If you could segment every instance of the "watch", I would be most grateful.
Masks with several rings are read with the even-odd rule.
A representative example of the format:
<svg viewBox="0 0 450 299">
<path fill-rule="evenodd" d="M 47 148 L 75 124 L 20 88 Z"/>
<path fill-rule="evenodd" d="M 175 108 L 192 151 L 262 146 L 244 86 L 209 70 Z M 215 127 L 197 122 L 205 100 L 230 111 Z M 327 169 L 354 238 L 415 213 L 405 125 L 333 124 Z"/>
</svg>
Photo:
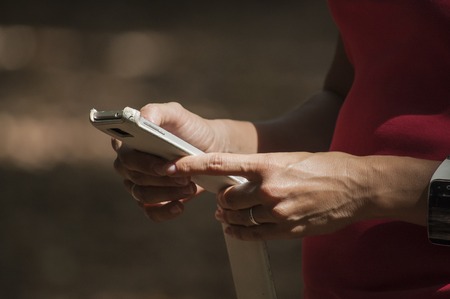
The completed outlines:
<svg viewBox="0 0 450 299">
<path fill-rule="evenodd" d="M 450 156 L 448 156 L 440 165 L 433 175 L 429 184 L 428 201 L 428 239 L 434 244 L 450 246 Z"/>
</svg>

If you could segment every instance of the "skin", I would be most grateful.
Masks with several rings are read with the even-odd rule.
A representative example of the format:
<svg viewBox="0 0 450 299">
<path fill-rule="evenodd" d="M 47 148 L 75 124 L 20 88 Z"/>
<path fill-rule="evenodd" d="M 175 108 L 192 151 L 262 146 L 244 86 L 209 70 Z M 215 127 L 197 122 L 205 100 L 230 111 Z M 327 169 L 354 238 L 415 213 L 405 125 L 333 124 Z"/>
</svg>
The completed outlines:
<svg viewBox="0 0 450 299">
<path fill-rule="evenodd" d="M 333 232 L 357 221 L 380 218 L 390 218 L 422 225 L 426 223 L 426 191 L 429 179 L 440 162 L 390 156 L 376 156 L 358 157 L 339 152 L 321 153 L 296 152 L 294 153 L 276 153 L 249 155 L 225 154 L 209 154 L 199 158 L 187 157 L 165 166 L 165 172 L 172 176 L 179 176 L 205 174 L 214 175 L 240 175 L 249 179 L 248 183 L 231 187 L 219 193 L 217 197 L 219 208 L 216 212 L 216 219 L 229 225 L 227 233 L 240 239 L 246 240 L 294 238 Z M 249 208 L 253 208 L 253 217 L 263 225 L 255 226 L 249 220 Z"/>
<path fill-rule="evenodd" d="M 427 209 L 426 192 L 430 178 L 441 162 L 394 156 L 370 156 L 360 157 L 338 152 L 326 152 L 330 144 L 338 112 L 353 82 L 353 69 L 346 56 L 339 38 L 334 59 L 324 83 L 323 89 L 287 114 L 263 123 L 254 123 L 221 119 L 208 120 L 190 112 L 177 103 L 149 104 L 140 110 L 143 116 L 208 153 L 202 156 L 188 157 L 169 162 L 157 157 L 130 149 L 116 140 L 111 141 L 118 156 L 114 164 L 119 174 L 124 177 L 124 185 L 151 219 L 158 222 L 169 220 L 182 214 L 186 203 L 203 190 L 189 179 L 194 175 L 238 175 L 248 178 L 248 183 L 227 188 L 217 194 L 218 209 L 215 214 L 217 220 L 227 225 L 226 233 L 242 240 L 285 239 L 330 233 L 357 221 L 381 218 L 390 218 L 421 225 L 426 225 Z M 260 225 L 254 225 L 248 217 L 251 208 L 255 219 Z"/>
</svg>

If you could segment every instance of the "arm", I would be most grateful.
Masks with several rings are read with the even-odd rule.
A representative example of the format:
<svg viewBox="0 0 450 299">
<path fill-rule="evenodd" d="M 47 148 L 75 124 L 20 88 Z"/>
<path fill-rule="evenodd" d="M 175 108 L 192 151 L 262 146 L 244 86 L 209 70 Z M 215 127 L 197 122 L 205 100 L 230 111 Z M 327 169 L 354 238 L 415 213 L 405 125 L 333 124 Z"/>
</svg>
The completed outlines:
<svg viewBox="0 0 450 299">
<path fill-rule="evenodd" d="M 324 90 L 293 111 L 277 119 L 255 125 L 257 130 L 259 151 L 265 152 L 282 151 L 294 151 L 290 153 L 275 153 L 252 155 L 233 155 L 215 154 L 202 157 L 186 157 L 165 168 L 168 174 L 178 176 L 201 174 L 224 175 L 228 174 L 245 176 L 251 181 L 247 184 L 231 187 L 218 195 L 219 210 L 215 213 L 218 220 L 229 225 L 228 232 L 234 236 L 243 239 L 263 239 L 300 237 L 332 232 L 357 221 L 384 218 L 394 219 L 420 225 L 426 225 L 427 211 L 427 191 L 430 178 L 441 162 L 397 156 L 371 156 L 359 157 L 343 153 L 330 152 L 313 154 L 295 151 L 302 148 L 312 151 L 326 150 L 330 141 L 339 108 L 351 85 L 353 72 L 339 42 L 335 59 L 325 82 Z M 263 225 L 256 226 L 249 219 L 250 208 L 254 218 Z"/>
<path fill-rule="evenodd" d="M 253 124 L 249 122 L 224 119 L 208 120 L 203 120 L 205 127 L 211 128 L 214 137 L 208 138 L 208 146 L 199 146 L 198 140 L 191 140 L 191 130 L 184 136 L 182 130 L 178 135 L 207 152 L 247 153 L 303 150 L 312 152 L 328 150 L 339 110 L 353 82 L 353 68 L 347 57 L 340 37 L 337 42 L 333 60 L 325 80 L 322 90 L 291 111 L 279 117 L 263 122 Z M 185 111 L 180 111 L 180 106 L 172 107 L 170 111 L 158 111 L 155 106 L 151 104 L 152 114 L 161 115 L 172 115 L 171 119 L 174 121 L 178 119 L 178 115 L 187 115 Z M 143 115 L 151 119 L 149 108 L 144 108 Z M 169 125 L 168 131 L 178 132 L 181 127 L 173 127 Z M 196 123 L 190 119 L 186 119 L 183 123 Z M 158 119 L 155 123 L 161 123 Z"/>
<path fill-rule="evenodd" d="M 347 58 L 341 38 L 339 38 L 337 42 L 336 48 L 333 60 L 327 75 L 322 90 L 308 99 L 302 104 L 293 110 L 278 118 L 265 122 L 255 124 L 258 134 L 258 152 L 287 151 L 296 151 L 301 150 L 313 152 L 328 150 L 331 140 L 337 116 L 340 108 L 353 82 L 353 67 Z"/>
<path fill-rule="evenodd" d="M 326 150 L 330 142 L 337 114 L 344 98 L 350 87 L 353 79 L 353 71 L 345 53 L 340 39 L 336 48 L 336 53 L 322 91 L 312 97 L 304 104 L 283 116 L 273 120 L 262 123 L 254 124 L 250 122 L 229 120 L 206 120 L 188 111 L 177 103 L 159 104 L 149 104 L 141 109 L 141 115 L 189 142 L 206 152 L 250 153 L 274 151 L 289 151 L 300 150 L 319 151 Z M 184 202 L 196 194 L 198 189 L 191 183 L 188 178 L 175 180 L 164 175 L 161 166 L 165 162 L 156 157 L 132 150 L 113 140 L 113 146 L 117 153 L 115 168 L 124 178 L 125 187 L 133 196 L 153 220 L 160 221 L 170 219 L 181 213 L 184 208 Z"/>
<path fill-rule="evenodd" d="M 428 182 L 440 162 L 397 156 L 369 156 L 361 157 L 339 152 L 313 153 L 293 152 L 291 153 L 274 153 L 247 155 L 227 154 L 210 154 L 196 157 L 192 156 L 182 158 L 166 166 L 165 170 L 168 175 L 177 176 L 206 174 L 213 175 L 239 175 L 248 178 L 249 182 L 223 190 L 217 195 L 218 205 L 215 218 L 229 226 L 226 232 L 234 237 L 245 240 L 272 239 L 286 239 L 331 233 L 358 221 L 386 218 L 398 220 L 425 226 L 427 217 L 427 194 Z M 249 219 L 250 209 L 254 219 L 261 225 L 256 225 Z"/>
</svg>

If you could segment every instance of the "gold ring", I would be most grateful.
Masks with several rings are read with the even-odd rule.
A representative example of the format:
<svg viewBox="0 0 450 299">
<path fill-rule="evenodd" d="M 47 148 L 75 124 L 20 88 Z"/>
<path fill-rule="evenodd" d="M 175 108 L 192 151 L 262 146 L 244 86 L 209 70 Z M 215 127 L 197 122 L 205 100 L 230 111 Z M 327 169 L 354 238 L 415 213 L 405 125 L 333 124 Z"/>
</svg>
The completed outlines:
<svg viewBox="0 0 450 299">
<path fill-rule="evenodd" d="M 134 190 L 136 186 L 136 184 L 133 184 L 131 188 L 131 194 L 134 199 L 138 201 L 140 200 L 135 196 L 134 191 Z"/>
<path fill-rule="evenodd" d="M 258 225 L 260 225 L 260 223 L 256 221 L 253 215 L 253 208 L 250 208 L 249 211 L 249 219 L 251 223 L 257 226 Z"/>
</svg>

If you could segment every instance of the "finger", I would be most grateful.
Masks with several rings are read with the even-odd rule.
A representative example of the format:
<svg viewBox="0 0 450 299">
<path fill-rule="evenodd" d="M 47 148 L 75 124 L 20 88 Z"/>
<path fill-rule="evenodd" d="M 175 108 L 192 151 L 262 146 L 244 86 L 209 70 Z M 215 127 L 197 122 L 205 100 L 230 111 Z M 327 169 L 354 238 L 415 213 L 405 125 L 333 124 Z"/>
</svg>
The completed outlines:
<svg viewBox="0 0 450 299">
<path fill-rule="evenodd" d="M 157 156 L 139 151 L 133 149 L 122 142 L 122 141 L 112 138 L 111 143 L 113 148 L 117 153 L 117 157 L 114 165 L 116 169 L 122 174 L 120 171 L 123 169 L 127 169 L 153 175 L 164 175 L 164 167 L 167 162 L 167 160 Z"/>
<path fill-rule="evenodd" d="M 120 152 L 114 162 L 114 167 L 117 172 L 125 178 L 134 182 L 135 184 L 142 185 L 171 186 L 183 186 L 190 183 L 190 177 L 172 177 L 163 176 L 159 173 L 163 172 L 161 169 L 166 162 L 164 159 L 127 148 L 120 150 Z"/>
<path fill-rule="evenodd" d="M 178 216 L 183 213 L 184 209 L 184 204 L 180 201 L 173 201 L 165 203 L 154 205 L 143 205 L 142 207 L 147 217 L 153 221 L 158 222 L 166 221 L 174 218 Z"/>
<path fill-rule="evenodd" d="M 260 182 L 249 181 L 238 185 L 233 185 L 218 193 L 217 197 L 218 205 L 223 208 L 227 209 L 236 210 L 247 209 L 262 204 L 263 200 L 259 191 Z"/>
<path fill-rule="evenodd" d="M 137 185 L 146 186 L 164 186 L 168 187 L 172 186 L 176 187 L 177 186 L 187 186 L 190 182 L 190 178 L 186 177 L 177 177 L 159 176 L 155 176 L 146 174 L 136 171 L 130 170 L 123 165 L 119 159 L 116 159 L 114 163 L 114 168 L 121 176 Z"/>
<path fill-rule="evenodd" d="M 249 209 L 237 210 L 229 210 L 218 207 L 215 214 L 217 220 L 223 223 L 234 225 L 247 226 L 251 226 L 260 225 L 277 222 L 270 214 L 265 207 L 261 206 L 256 206 Z M 252 222 L 252 217 L 256 223 Z"/>
<path fill-rule="evenodd" d="M 137 185 L 130 181 L 126 180 L 124 183 L 127 190 L 136 200 L 142 203 L 147 204 L 154 204 L 169 201 L 179 200 L 188 198 L 193 196 L 197 194 L 197 190 L 196 185 L 192 183 L 186 186 L 180 187 L 165 187 L 143 186 Z"/>
<path fill-rule="evenodd" d="M 126 179 L 129 180 L 138 185 L 145 186 L 173 187 L 180 187 L 189 185 L 191 182 L 190 178 L 186 177 L 168 177 L 154 176 L 148 175 L 133 171 L 128 171 L 126 170 L 122 176 Z"/>
<path fill-rule="evenodd" d="M 243 176 L 251 180 L 261 180 L 261 178 L 268 169 L 270 164 L 267 160 L 267 156 L 263 154 L 246 155 L 223 153 L 207 153 L 207 154 L 195 156 L 185 156 L 165 166 L 165 174 L 176 176 L 209 175 L 234 175 Z"/>
<path fill-rule="evenodd" d="M 113 138 L 111 138 L 111 143 L 113 149 L 115 149 L 113 150 L 117 152 L 120 148 L 122 146 L 122 142 L 120 140 Z"/>
<path fill-rule="evenodd" d="M 165 170 L 164 168 L 168 160 L 166 160 L 157 156 L 135 150 L 129 147 L 124 144 L 123 143 L 117 151 L 117 162 L 116 166 L 120 166 L 129 170 L 137 171 L 143 173 L 156 176 L 160 176 L 165 175 Z"/>
<path fill-rule="evenodd" d="M 125 177 L 133 182 L 138 185 L 147 186 L 175 187 L 185 186 L 190 184 L 191 182 L 190 178 L 186 177 L 181 177 L 173 178 L 165 176 L 165 177 L 147 175 L 137 172 L 132 171 L 127 173 Z"/>
</svg>

